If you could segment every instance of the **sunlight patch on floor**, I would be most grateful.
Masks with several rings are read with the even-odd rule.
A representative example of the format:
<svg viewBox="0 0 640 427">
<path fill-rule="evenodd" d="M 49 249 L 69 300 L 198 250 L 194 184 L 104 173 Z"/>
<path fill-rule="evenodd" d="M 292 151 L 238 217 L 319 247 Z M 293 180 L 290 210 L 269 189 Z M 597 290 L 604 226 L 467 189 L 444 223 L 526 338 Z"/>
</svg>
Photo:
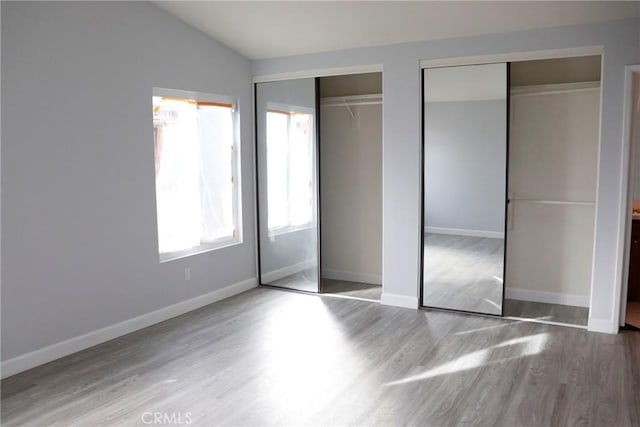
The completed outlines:
<svg viewBox="0 0 640 427">
<path fill-rule="evenodd" d="M 507 361 L 538 354 L 542 352 L 548 339 L 548 333 L 541 333 L 539 334 L 508 340 L 488 348 L 472 352 L 458 358 L 452 361 L 430 369 L 420 374 L 384 384 L 384 386 L 396 386 L 423 380 L 443 375 L 447 375 Z M 519 346 L 519 356 L 504 357 L 500 358 L 492 357 L 492 352 L 511 346 Z"/>
<path fill-rule="evenodd" d="M 311 411 L 320 410 L 315 406 L 328 396 L 336 392 L 342 377 L 334 372 L 332 367 L 339 365 L 343 369 L 355 372 L 365 369 L 366 361 L 344 334 L 343 327 L 320 298 L 293 298 L 290 304 L 280 306 L 277 311 L 264 316 L 267 320 L 261 327 L 261 333 L 256 335 L 259 339 L 260 353 L 266 356 L 265 361 L 266 369 L 264 373 L 266 380 L 259 392 L 261 398 L 267 402 L 266 406 L 274 409 L 284 419 L 297 411 Z"/>
</svg>

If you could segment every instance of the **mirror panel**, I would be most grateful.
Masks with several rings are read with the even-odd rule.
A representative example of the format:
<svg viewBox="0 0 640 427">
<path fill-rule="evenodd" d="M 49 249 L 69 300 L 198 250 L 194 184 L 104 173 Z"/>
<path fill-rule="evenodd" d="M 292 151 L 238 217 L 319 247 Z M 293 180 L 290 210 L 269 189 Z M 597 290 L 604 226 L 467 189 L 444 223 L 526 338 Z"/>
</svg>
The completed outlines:
<svg viewBox="0 0 640 427">
<path fill-rule="evenodd" d="M 497 315 L 502 315 L 504 266 L 508 128 L 507 63 L 424 69 L 424 209 L 423 306 Z"/>
<path fill-rule="evenodd" d="M 318 193 L 316 115 L 316 79 L 298 79 L 256 84 L 256 140 L 258 201 L 260 284 L 313 292 L 318 292 L 319 283 L 318 254 Z"/>
</svg>

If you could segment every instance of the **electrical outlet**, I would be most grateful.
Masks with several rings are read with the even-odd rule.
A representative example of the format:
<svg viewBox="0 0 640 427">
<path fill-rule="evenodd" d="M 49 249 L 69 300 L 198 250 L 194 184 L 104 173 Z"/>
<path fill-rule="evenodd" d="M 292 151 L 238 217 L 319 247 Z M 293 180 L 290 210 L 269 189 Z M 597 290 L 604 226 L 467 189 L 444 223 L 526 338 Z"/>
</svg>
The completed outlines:
<svg viewBox="0 0 640 427">
<path fill-rule="evenodd" d="M 191 279 L 191 270 L 188 266 L 186 269 L 185 267 L 184 275 L 185 281 L 190 281 Z"/>
</svg>

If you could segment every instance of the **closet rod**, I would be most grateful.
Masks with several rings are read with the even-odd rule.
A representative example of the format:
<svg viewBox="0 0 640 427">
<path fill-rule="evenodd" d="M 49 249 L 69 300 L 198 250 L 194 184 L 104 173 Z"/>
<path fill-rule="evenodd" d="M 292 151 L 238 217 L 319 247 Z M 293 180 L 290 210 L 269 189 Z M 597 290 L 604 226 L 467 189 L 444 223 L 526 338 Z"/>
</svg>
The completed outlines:
<svg viewBox="0 0 640 427">
<path fill-rule="evenodd" d="M 361 105 L 378 105 L 383 103 L 383 94 L 372 94 L 370 95 L 358 95 L 354 96 L 334 97 L 326 97 L 320 99 L 320 105 L 328 107 L 341 107 Z"/>
<path fill-rule="evenodd" d="M 539 204 L 556 205 L 567 205 L 590 206 L 595 206 L 595 202 L 589 201 L 579 201 L 557 200 L 545 200 L 535 199 L 515 198 L 511 198 L 510 201 Z"/>
</svg>

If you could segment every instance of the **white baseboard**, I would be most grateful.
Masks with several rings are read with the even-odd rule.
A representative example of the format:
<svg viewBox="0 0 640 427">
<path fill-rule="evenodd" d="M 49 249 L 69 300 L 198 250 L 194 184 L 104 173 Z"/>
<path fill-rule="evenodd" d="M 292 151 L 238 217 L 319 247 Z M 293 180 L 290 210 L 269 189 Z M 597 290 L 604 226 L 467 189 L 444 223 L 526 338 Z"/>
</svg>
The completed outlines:
<svg viewBox="0 0 640 427">
<path fill-rule="evenodd" d="M 381 304 L 386 305 L 407 308 L 414 309 L 418 309 L 418 298 L 402 295 L 386 293 L 383 293 L 381 297 Z"/>
<path fill-rule="evenodd" d="M 294 264 L 290 265 L 274 270 L 267 272 L 262 272 L 262 283 L 264 284 L 278 280 L 283 278 L 300 272 L 317 265 L 317 259 L 310 259 Z"/>
<path fill-rule="evenodd" d="M 476 237 L 499 238 L 504 238 L 504 232 L 489 231 L 483 230 L 464 229 L 439 227 L 425 226 L 423 231 L 426 233 L 443 234 L 452 235 L 469 236 Z"/>
<path fill-rule="evenodd" d="M 609 319 L 603 319 L 589 318 L 587 328 L 588 331 L 593 332 L 597 332 L 611 334 L 617 334 L 619 331 L 619 326 L 615 320 Z"/>
<path fill-rule="evenodd" d="M 505 288 L 505 298 L 510 299 L 535 302 L 555 304 L 583 307 L 589 307 L 589 296 L 585 296 L 550 292 L 527 290 L 511 288 Z"/>
<path fill-rule="evenodd" d="M 339 270 L 329 269 L 322 269 L 322 277 L 328 279 L 362 283 L 378 285 L 382 285 L 382 276 L 380 275 Z"/>
<path fill-rule="evenodd" d="M 0 377 L 4 378 L 52 361 L 144 328 L 197 309 L 210 304 L 230 297 L 256 287 L 258 283 L 254 277 L 212 292 L 156 310 L 152 312 L 94 331 L 24 354 L 2 362 L 0 369 Z"/>
</svg>

